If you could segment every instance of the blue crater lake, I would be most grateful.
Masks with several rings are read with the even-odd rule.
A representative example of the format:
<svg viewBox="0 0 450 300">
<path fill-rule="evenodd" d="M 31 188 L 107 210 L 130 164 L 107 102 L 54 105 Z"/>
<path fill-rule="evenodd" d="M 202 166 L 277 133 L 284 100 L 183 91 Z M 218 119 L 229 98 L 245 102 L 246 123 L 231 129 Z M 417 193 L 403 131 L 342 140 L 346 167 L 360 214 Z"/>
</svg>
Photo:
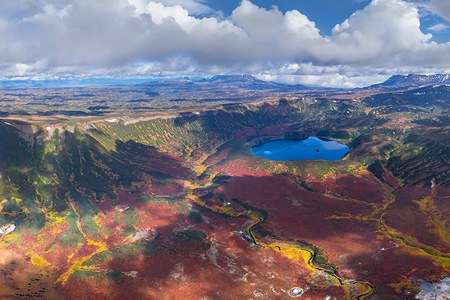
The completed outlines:
<svg viewBox="0 0 450 300">
<path fill-rule="evenodd" d="M 348 146 L 339 143 L 335 141 L 324 141 L 315 137 L 310 137 L 304 140 L 276 140 L 252 147 L 251 152 L 256 155 L 271 160 L 279 161 L 302 160 L 339 160 L 343 158 L 345 154 L 349 152 L 350 150 Z"/>
</svg>

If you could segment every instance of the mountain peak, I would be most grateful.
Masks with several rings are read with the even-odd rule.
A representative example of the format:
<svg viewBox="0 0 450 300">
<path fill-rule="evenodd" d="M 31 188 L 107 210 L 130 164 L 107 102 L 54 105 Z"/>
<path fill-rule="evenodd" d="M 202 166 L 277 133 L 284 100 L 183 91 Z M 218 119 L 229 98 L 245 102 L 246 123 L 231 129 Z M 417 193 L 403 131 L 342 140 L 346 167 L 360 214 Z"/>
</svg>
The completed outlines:
<svg viewBox="0 0 450 300">
<path fill-rule="evenodd" d="M 398 89 L 402 88 L 415 87 L 430 85 L 441 84 L 450 84 L 450 74 L 436 74 L 432 75 L 412 74 L 406 75 L 394 75 L 384 82 L 370 86 L 369 88 L 375 89 L 378 88 Z"/>
<path fill-rule="evenodd" d="M 259 80 L 251 75 L 240 75 L 228 74 L 226 75 L 217 75 L 207 79 L 207 81 L 214 82 L 222 82 L 226 83 L 237 82 L 254 82 L 259 81 Z"/>
</svg>

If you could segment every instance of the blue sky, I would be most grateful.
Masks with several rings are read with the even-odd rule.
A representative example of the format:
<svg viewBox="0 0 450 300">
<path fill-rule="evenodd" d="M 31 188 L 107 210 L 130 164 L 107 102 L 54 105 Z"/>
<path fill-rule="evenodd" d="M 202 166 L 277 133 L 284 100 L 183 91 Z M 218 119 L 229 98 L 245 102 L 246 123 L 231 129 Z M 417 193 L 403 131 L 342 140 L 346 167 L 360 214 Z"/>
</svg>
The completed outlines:
<svg viewBox="0 0 450 300">
<path fill-rule="evenodd" d="M 221 74 L 251 74 L 263 79 L 289 83 L 341 87 L 357 87 L 381 81 L 394 74 L 423 73 L 450 73 L 450 0 L 283 0 L 279 1 L 261 0 L 72 0 L 0 0 L 0 79 L 12 80 L 29 79 L 44 79 L 51 80 L 79 78 L 128 78 L 192 76 L 205 76 Z"/>
<path fill-rule="evenodd" d="M 254 0 L 253 3 L 259 6 L 269 9 L 275 5 L 283 12 L 294 9 L 298 10 L 309 17 L 317 26 L 322 34 L 327 35 L 331 34 L 331 30 L 335 25 L 343 22 L 356 11 L 362 9 L 370 3 L 370 0 L 283 0 L 279 1 L 265 0 Z M 438 42 L 446 42 L 450 41 L 450 22 L 435 14 L 433 14 L 422 9 L 421 26 L 422 31 L 433 34 L 432 40 Z M 240 0 L 220 0 L 218 1 L 210 0 L 203 3 L 205 3 L 216 11 L 222 11 L 227 16 L 231 15 L 232 11 L 239 5 Z M 448 28 L 439 30 L 430 30 L 429 28 L 438 24 L 448 26 Z M 408 1 L 413 3 L 418 1 Z"/>
<path fill-rule="evenodd" d="M 254 0 L 253 3 L 261 7 L 264 7 L 268 9 L 275 5 L 283 12 L 294 9 L 298 10 L 309 17 L 313 21 L 314 21 L 322 33 L 328 35 L 331 33 L 331 29 L 337 24 L 341 23 L 357 10 L 364 8 L 370 1 L 370 0 L 298 0 L 284 0 L 280 1 L 262 0 Z M 232 11 L 239 5 L 240 1 L 238 0 L 221 0 L 217 1 L 211 1 L 205 2 L 215 10 L 219 10 L 223 11 L 225 15 L 230 15 Z"/>
<path fill-rule="evenodd" d="M 450 22 L 443 18 L 433 14 L 427 12 L 423 12 L 423 16 L 421 18 L 421 27 L 422 31 L 430 33 L 433 35 L 432 40 L 436 42 L 442 43 L 450 41 Z M 433 26 L 437 27 L 438 30 L 432 30 Z"/>
</svg>

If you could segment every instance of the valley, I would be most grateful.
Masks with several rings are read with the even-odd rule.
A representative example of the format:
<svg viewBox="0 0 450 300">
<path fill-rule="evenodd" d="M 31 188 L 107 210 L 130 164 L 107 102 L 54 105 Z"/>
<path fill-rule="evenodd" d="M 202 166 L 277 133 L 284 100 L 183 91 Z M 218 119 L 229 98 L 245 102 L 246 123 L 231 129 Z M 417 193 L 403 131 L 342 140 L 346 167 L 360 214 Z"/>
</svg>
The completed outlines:
<svg viewBox="0 0 450 300">
<path fill-rule="evenodd" d="M 64 108 L 50 114 L 41 106 L 27 116 L 12 110 L 0 120 L 0 226 L 5 226 L 0 233 L 0 298 L 5 299 L 247 299 L 286 299 L 297 296 L 301 299 L 415 299 L 423 283 L 442 281 L 450 272 L 449 203 L 450 193 L 448 85 L 417 87 L 392 91 L 355 90 L 351 91 L 307 90 L 260 84 L 260 89 L 250 86 L 247 78 L 226 78 L 243 93 L 230 92 L 234 97 L 218 92 L 220 101 L 208 101 L 212 87 L 205 87 L 197 94 L 201 101 L 162 101 L 150 111 L 136 110 L 135 103 L 122 98 L 100 113 L 68 113 Z M 270 161 L 252 154 L 252 146 L 279 139 L 303 140 L 312 136 L 346 145 L 351 149 L 342 160 Z M 159 89 L 157 98 L 167 96 Z M 46 100 L 50 107 L 58 103 Z"/>
</svg>

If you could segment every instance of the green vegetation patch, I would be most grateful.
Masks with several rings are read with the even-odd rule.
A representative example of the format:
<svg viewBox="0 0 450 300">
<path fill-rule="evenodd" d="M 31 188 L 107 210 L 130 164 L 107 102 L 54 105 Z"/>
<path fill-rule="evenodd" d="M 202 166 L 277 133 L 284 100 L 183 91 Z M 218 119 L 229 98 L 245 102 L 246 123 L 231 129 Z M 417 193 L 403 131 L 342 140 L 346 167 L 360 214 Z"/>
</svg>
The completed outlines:
<svg viewBox="0 0 450 300">
<path fill-rule="evenodd" d="M 107 250 L 96 255 L 84 264 L 86 266 L 95 266 L 101 264 L 106 264 L 111 261 L 117 259 L 123 260 L 129 262 L 130 264 L 134 262 L 138 259 L 139 254 L 144 250 L 144 246 L 138 243 L 133 244 L 124 244 L 112 249 Z"/>
<path fill-rule="evenodd" d="M 325 265 L 329 263 L 328 259 L 325 256 L 323 250 L 317 247 L 314 247 L 314 252 L 313 261 L 318 264 L 321 265 Z"/>
<path fill-rule="evenodd" d="M 263 237 L 264 238 L 270 235 L 270 231 L 266 230 L 260 223 L 252 227 L 252 231 L 259 236 Z"/>
<path fill-rule="evenodd" d="M 188 215 L 188 218 L 196 223 L 200 223 L 204 221 L 203 220 L 201 216 L 198 212 L 194 211 L 191 210 Z"/>
<path fill-rule="evenodd" d="M 122 278 L 122 273 L 118 271 L 110 271 L 106 273 L 107 278 L 108 278 L 112 280 L 118 280 L 121 276 Z"/>
</svg>

